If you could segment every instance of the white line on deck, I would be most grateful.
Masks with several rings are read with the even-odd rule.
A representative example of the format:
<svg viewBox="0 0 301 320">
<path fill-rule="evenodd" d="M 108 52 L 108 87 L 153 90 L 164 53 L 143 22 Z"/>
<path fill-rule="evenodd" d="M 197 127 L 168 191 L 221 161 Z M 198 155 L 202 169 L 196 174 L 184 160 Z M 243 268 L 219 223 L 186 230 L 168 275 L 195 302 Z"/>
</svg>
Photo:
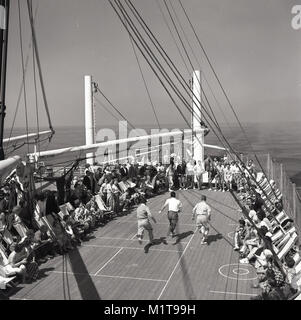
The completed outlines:
<svg viewBox="0 0 301 320">
<path fill-rule="evenodd" d="M 105 264 L 95 273 L 95 276 L 104 268 L 120 253 L 123 249 L 124 248 L 120 248 Z"/>
<path fill-rule="evenodd" d="M 183 223 L 179 222 L 179 226 L 195 226 L 195 225 L 194 223 L 186 224 L 188 223 Z M 157 222 L 156 225 L 169 225 L 169 223 L 161 223 Z M 132 223 L 136 221 L 134 220 L 132 221 L 124 221 L 119 223 Z"/>
<path fill-rule="evenodd" d="M 157 300 L 160 300 L 161 297 L 166 288 L 174 273 L 180 262 L 186 251 L 196 232 L 196 230 L 188 242 L 185 248 L 180 256 L 178 261 L 177 262 L 168 279 L 165 285 L 161 291 L 159 297 L 158 296 Z"/>
<path fill-rule="evenodd" d="M 252 296 L 256 296 L 257 294 L 241 293 L 237 292 L 233 292 L 219 291 L 210 290 L 209 292 L 212 293 L 226 294 L 239 295 Z"/>
<path fill-rule="evenodd" d="M 122 249 L 139 250 L 144 250 L 144 248 L 130 247 L 125 247 L 105 245 L 80 245 L 83 247 L 94 247 L 103 248 L 101 247 L 110 248 L 118 248 Z M 179 250 L 175 250 L 161 249 L 151 249 L 151 251 L 168 252 L 183 252 L 184 250 L 183 251 Z"/>
<path fill-rule="evenodd" d="M 109 237 L 103 236 L 105 237 L 97 236 L 93 236 L 97 239 L 101 239 L 116 240 L 134 241 L 138 241 L 134 238 L 136 237 L 136 233 L 135 234 L 132 238 L 125 238 L 113 237 Z M 188 242 L 186 241 L 181 241 L 182 244 L 186 244 Z M 149 242 L 149 240 L 141 240 L 144 242 Z M 83 244 L 82 246 L 84 246 Z"/>
<path fill-rule="evenodd" d="M 56 271 L 50 271 L 49 273 L 61 274 L 63 273 L 73 275 L 80 275 L 94 277 L 99 277 L 112 278 L 123 279 L 136 280 L 147 281 L 162 282 L 166 282 L 167 280 L 162 279 L 144 278 L 131 277 L 125 276 L 109 275 L 99 274 L 81 273 L 66 272 L 60 271 Z"/>
</svg>

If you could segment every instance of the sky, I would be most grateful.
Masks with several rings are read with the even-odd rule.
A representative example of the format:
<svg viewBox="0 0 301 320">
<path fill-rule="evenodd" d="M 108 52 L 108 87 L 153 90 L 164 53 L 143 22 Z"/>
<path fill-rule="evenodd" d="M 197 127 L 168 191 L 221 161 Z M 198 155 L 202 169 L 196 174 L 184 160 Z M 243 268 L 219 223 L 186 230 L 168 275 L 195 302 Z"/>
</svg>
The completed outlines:
<svg viewBox="0 0 301 320">
<path fill-rule="evenodd" d="M 294 30 L 291 26 L 292 15 L 291 10 L 294 5 L 301 4 L 301 0 L 185 0 L 183 4 L 240 119 L 244 122 L 272 122 L 301 121 L 301 30 Z M 84 75 L 89 74 L 107 96 L 134 125 L 145 124 L 156 124 L 154 115 L 141 76 L 128 35 L 107 0 L 33 0 L 34 9 L 38 7 L 35 25 L 46 92 L 53 126 L 84 126 Z M 17 0 L 11 0 L 11 11 L 9 37 L 6 104 L 8 109 L 4 127 L 11 128 L 17 103 L 17 99 L 22 79 L 22 71 Z M 188 82 L 190 76 L 184 66 L 177 49 L 159 9 L 158 4 L 164 9 L 163 0 L 135 0 L 134 4 Z M 216 97 L 219 107 L 208 90 L 208 96 L 219 122 L 233 122 L 234 118 L 210 70 L 185 18 L 177 0 L 171 0 L 198 61 L 191 56 L 194 68 L 202 70 Z M 139 59 L 154 106 L 161 124 L 184 123 L 167 94 L 140 54 Z M 21 1 L 22 42 L 24 51 L 24 61 L 29 51 L 29 61 L 26 79 L 26 94 L 27 114 L 29 126 L 36 126 L 36 108 L 33 75 L 32 53 L 29 49 L 30 37 L 26 1 Z M 96 102 L 96 124 L 99 129 L 117 121 Z M 15 127 L 25 127 L 25 105 L 23 97 L 15 121 Z M 47 125 L 46 115 L 41 98 L 41 90 L 38 88 L 38 109 L 40 126 Z M 97 95 L 98 99 L 104 102 L 101 96 Z M 189 53 L 192 52 L 186 43 Z"/>
</svg>

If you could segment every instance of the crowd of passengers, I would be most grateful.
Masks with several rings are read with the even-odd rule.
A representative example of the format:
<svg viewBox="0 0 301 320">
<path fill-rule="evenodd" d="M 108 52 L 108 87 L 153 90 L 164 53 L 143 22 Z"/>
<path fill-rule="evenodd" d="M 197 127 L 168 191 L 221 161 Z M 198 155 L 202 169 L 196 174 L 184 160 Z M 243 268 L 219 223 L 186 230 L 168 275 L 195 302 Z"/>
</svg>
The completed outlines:
<svg viewBox="0 0 301 320">
<path fill-rule="evenodd" d="M 203 184 L 200 176 L 207 170 L 209 179 L 209 188 L 213 187 L 211 181 L 216 180 L 215 185 L 217 189 L 223 190 L 227 187 L 232 188 L 232 183 L 236 183 L 238 177 L 235 173 L 235 163 L 229 163 L 223 159 L 219 160 L 207 157 L 203 167 L 193 160 L 186 162 L 177 163 L 171 157 L 169 165 L 147 163 L 142 165 L 137 163 L 98 165 L 87 165 L 84 176 L 74 175 L 76 165 L 59 177 L 44 177 L 43 180 L 56 183 L 57 191 L 44 190 L 33 195 L 27 191 L 28 181 L 23 177 L 24 167 L 17 168 L 10 176 L 0 190 L 0 276 L 5 278 L 15 276 L 22 282 L 30 282 L 36 279 L 39 273 L 39 265 L 43 263 L 57 255 L 61 255 L 73 249 L 83 241 L 87 240 L 95 228 L 106 223 L 110 219 L 115 216 L 127 214 L 132 207 L 138 204 L 142 198 L 149 198 L 164 191 L 177 189 L 202 188 Z M 227 173 L 228 167 L 233 171 L 230 181 Z"/>
<path fill-rule="evenodd" d="M 39 274 L 39 265 L 56 256 L 66 253 L 87 240 L 96 228 L 103 225 L 113 217 L 126 214 L 144 198 L 149 198 L 168 190 L 183 189 L 201 189 L 205 187 L 202 178 L 205 172 L 208 177 L 208 189 L 217 191 L 237 190 L 241 200 L 249 212 L 249 220 L 242 216 L 234 236 L 235 250 L 239 251 L 241 263 L 253 263 L 259 274 L 259 285 L 263 288 L 262 299 L 275 298 L 275 288 L 280 292 L 287 288 L 299 290 L 297 283 L 297 275 L 293 273 L 295 262 L 291 257 L 297 246 L 285 256 L 286 279 L 270 251 L 272 233 L 277 231 L 271 225 L 271 215 L 265 210 L 261 192 L 251 178 L 257 175 L 254 163 L 250 160 L 246 164 L 236 161 L 230 161 L 227 157 L 217 158 L 205 157 L 204 165 L 193 160 L 177 163 L 172 157 L 169 164 L 153 163 L 142 164 L 135 163 L 99 165 L 86 165 L 84 176 L 75 175 L 73 170 L 69 170 L 63 176 L 43 178 L 47 181 L 56 181 L 57 191 L 47 190 L 35 193 L 33 202 L 17 174 L 11 175 L 9 181 L 0 190 L 0 276 L 5 278 L 15 276 L 22 282 L 30 282 L 36 280 Z M 278 194 L 274 214 L 282 210 L 282 196 L 272 180 L 270 183 Z M 293 221 L 289 220 L 284 228 L 289 228 Z"/>
<path fill-rule="evenodd" d="M 259 179 L 254 171 L 252 180 L 250 175 L 243 176 L 243 183 L 239 189 L 239 196 L 241 201 L 246 209 L 248 216 L 242 215 L 234 234 L 234 250 L 239 252 L 240 260 L 240 264 L 250 264 L 255 267 L 257 274 L 257 282 L 252 284 L 253 287 L 261 289 L 261 293 L 250 299 L 259 300 L 286 300 L 292 298 L 301 291 L 300 246 L 298 238 L 296 242 L 290 247 L 281 259 L 277 258 L 275 250 L 282 243 L 282 249 L 285 245 L 284 238 L 289 239 L 292 231 L 297 232 L 293 220 L 285 214 L 283 206 L 283 195 L 277 187 L 274 179 L 269 181 L 264 175 Z M 276 220 L 281 216 L 286 217 L 280 221 Z M 277 233 L 283 235 L 280 237 L 274 237 Z M 258 187 L 258 182 L 266 188 Z M 257 183 L 255 183 L 255 180 L 257 176 Z"/>
</svg>

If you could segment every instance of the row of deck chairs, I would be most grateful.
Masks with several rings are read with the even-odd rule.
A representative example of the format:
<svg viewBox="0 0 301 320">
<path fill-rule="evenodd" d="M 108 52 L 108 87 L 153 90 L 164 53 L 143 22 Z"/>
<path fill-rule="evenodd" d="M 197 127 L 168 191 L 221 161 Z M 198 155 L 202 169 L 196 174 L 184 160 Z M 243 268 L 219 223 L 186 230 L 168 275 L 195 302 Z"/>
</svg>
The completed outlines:
<svg viewBox="0 0 301 320">
<path fill-rule="evenodd" d="M 283 209 L 278 214 L 274 216 L 266 212 L 268 217 L 271 222 L 273 228 L 271 240 L 272 240 L 273 248 L 279 259 L 283 262 L 288 255 L 294 259 L 295 263 L 295 269 L 297 273 L 301 273 L 301 257 L 296 247 L 299 237 L 298 231 L 291 218 Z M 265 176 L 262 176 L 258 183 L 265 192 L 267 196 L 262 195 L 262 199 L 264 200 L 265 204 L 271 211 L 275 210 L 275 205 L 282 197 L 281 193 L 277 188 L 273 191 L 270 184 Z M 301 299 L 301 292 L 298 293 L 299 298 L 297 299 Z M 298 283 L 298 285 L 301 285 L 301 278 Z"/>
</svg>

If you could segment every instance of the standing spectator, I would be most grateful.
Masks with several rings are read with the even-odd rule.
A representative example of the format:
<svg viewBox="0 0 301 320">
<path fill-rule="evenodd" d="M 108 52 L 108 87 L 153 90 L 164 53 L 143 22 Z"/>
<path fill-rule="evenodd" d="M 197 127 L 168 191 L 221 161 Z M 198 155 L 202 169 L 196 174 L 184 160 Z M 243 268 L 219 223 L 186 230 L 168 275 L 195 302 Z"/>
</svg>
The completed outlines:
<svg viewBox="0 0 301 320">
<path fill-rule="evenodd" d="M 179 178 L 179 186 L 180 190 L 185 189 L 186 183 L 186 164 L 185 160 L 182 160 L 182 163 L 178 164 L 177 169 L 177 174 Z"/>
<path fill-rule="evenodd" d="M 194 160 L 192 159 L 187 163 L 186 168 L 186 177 L 187 181 L 185 190 L 190 189 L 194 187 Z"/>
<path fill-rule="evenodd" d="M 204 167 L 201 161 L 199 160 L 195 166 L 194 167 L 194 171 L 197 183 L 197 186 L 200 191 L 202 189 L 203 175 L 204 171 Z"/>
</svg>

